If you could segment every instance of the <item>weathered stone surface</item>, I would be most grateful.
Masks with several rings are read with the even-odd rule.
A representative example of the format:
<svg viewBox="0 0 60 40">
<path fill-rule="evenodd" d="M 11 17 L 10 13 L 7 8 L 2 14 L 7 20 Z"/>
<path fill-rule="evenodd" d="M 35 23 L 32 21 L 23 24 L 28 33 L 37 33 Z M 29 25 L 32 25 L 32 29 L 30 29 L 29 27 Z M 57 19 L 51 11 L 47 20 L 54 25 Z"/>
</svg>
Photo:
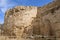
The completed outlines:
<svg viewBox="0 0 60 40">
<path fill-rule="evenodd" d="M 48 39 L 47 37 L 51 37 L 52 39 L 49 39 L 49 40 L 59 40 L 58 37 L 60 37 L 60 23 L 59 22 L 60 22 L 60 18 L 59 17 L 60 17 L 60 6 L 59 3 L 60 1 L 59 2 L 58 1 L 51 4 L 50 4 L 41 8 L 40 7 L 37 9 L 37 15 L 36 15 L 36 18 L 33 20 L 32 25 L 33 25 L 33 35 L 42 35 L 42 36 L 45 36 L 45 38 L 42 39 L 41 40 L 45 40 L 46 37 L 46 40 Z M 36 37 L 36 40 L 40 40 L 38 37 Z M 56 38 L 53 37 L 56 37 Z M 37 30 L 38 29 L 38 30 Z M 40 30 L 40 31 L 39 30 Z M 59 36 L 58 36 L 59 35 Z M 57 38 L 57 39 L 56 38 Z"/>
<path fill-rule="evenodd" d="M 5 18 L 5 22 L 4 25 L 5 23 L 5 28 L 4 29 L 6 33 L 8 32 L 8 36 L 9 35 L 13 36 L 11 35 L 20 36 L 26 35 L 24 36 L 28 35 L 32 35 L 31 27 L 32 29 L 31 24 L 31 23 L 34 18 L 35 16 L 36 18 L 37 11 L 37 7 L 33 7 L 29 6 L 25 7 L 27 6 L 18 6 L 13 9 L 10 9 L 10 10 L 6 12 Z M 8 30 L 8 31 L 7 31 L 7 30 Z"/>
<path fill-rule="evenodd" d="M 1 23 L 0 25 L 0 36 L 1 34 Z"/>
<path fill-rule="evenodd" d="M 5 25 L 1 24 L 0 25 L 0 37 L 2 35 L 3 31 L 3 26 Z"/>
<path fill-rule="evenodd" d="M 5 17 L 4 27 L 2 28 L 3 30 L 4 35 L 7 36 L 14 36 L 18 37 L 19 36 L 26 39 L 27 38 L 28 39 L 29 38 L 33 40 L 59 40 L 57 37 L 60 37 L 60 17 L 59 19 L 60 15 L 60 3 L 59 5 L 60 1 L 56 1 L 52 2 L 52 3 L 42 7 L 38 7 L 28 6 L 18 6 L 12 9 L 10 9 L 6 12 Z M 48 37 L 52 37 L 50 38 L 48 39 Z M 55 37 L 57 38 L 52 38 Z M 38 38 L 38 36 L 39 36 L 39 37 Z M 41 39 L 41 37 L 42 37 L 42 38 Z M 23 38 L 23 40 L 24 40 L 24 39 Z"/>
</svg>

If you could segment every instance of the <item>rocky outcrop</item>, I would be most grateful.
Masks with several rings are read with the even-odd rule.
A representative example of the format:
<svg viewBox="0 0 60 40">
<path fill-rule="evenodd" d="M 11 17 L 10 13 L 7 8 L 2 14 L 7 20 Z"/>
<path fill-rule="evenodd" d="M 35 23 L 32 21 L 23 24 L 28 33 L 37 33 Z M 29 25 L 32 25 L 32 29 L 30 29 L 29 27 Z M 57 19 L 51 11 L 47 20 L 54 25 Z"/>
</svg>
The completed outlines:
<svg viewBox="0 0 60 40">
<path fill-rule="evenodd" d="M 35 16 L 36 18 L 37 11 L 37 7 L 33 7 L 29 6 L 25 7 L 27 6 L 18 6 L 14 8 L 9 10 L 9 11 L 6 12 L 5 17 L 4 28 L 5 34 L 6 34 L 10 36 L 18 36 L 22 37 L 20 36 L 25 35 L 26 36 L 27 35 L 31 35 L 32 33 L 31 27 L 32 29 L 31 24 L 31 23 L 34 18 Z M 8 30 L 8 31 L 7 32 L 7 30 Z M 9 34 L 7 34 L 7 33 L 8 33 Z M 28 34 L 28 33 L 29 33 L 30 34 Z M 25 36 L 23 36 L 23 37 L 24 37 Z"/>
<path fill-rule="evenodd" d="M 60 1 L 55 1 L 53 2 L 52 3 L 42 7 L 38 7 L 28 6 L 18 6 L 12 9 L 9 9 L 5 14 L 5 21 L 4 19 L 5 23 L 4 21 L 4 27 L 2 28 L 3 30 L 4 35 L 7 36 L 13 36 L 17 37 L 20 36 L 22 38 L 33 38 L 35 40 L 60 40 L 56 37 L 60 37 L 60 17 L 59 19 L 60 15 L 60 3 L 59 5 Z M 41 39 L 41 37 L 42 37 L 42 38 Z M 50 37 L 51 37 L 51 38 L 50 39 Z"/>
<path fill-rule="evenodd" d="M 0 36 L 3 35 L 3 26 L 5 25 L 1 24 L 0 25 Z"/>
<path fill-rule="evenodd" d="M 1 29 L 1 25 L 0 23 L 0 27 Z"/>
<path fill-rule="evenodd" d="M 1 34 L 1 23 L 0 25 L 0 36 Z"/>
<path fill-rule="evenodd" d="M 41 36 L 42 35 L 43 39 L 41 39 L 37 37 L 35 38 L 35 40 L 59 40 L 59 38 L 60 36 L 59 36 L 60 35 L 60 23 L 59 23 L 60 22 L 60 18 L 59 18 L 60 17 L 60 4 L 59 4 L 60 1 L 58 2 L 58 1 L 53 2 L 52 4 L 46 5 L 46 6 L 42 7 L 41 8 L 39 7 L 37 8 L 37 15 L 36 15 L 36 18 L 32 21 L 32 26 L 33 26 L 33 35 L 40 35 Z M 51 38 L 48 37 L 51 37 Z M 52 39 L 51 38 L 52 38 Z"/>
</svg>

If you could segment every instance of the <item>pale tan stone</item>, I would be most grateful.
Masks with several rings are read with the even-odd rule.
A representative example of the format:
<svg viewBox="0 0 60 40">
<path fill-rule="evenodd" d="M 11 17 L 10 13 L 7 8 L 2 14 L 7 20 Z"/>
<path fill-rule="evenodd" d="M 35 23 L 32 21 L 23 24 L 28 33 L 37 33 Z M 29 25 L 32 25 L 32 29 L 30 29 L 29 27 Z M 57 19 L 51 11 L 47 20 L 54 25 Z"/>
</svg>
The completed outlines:
<svg viewBox="0 0 60 40">
<path fill-rule="evenodd" d="M 2 28 L 3 30 L 3 34 L 6 36 L 11 36 L 9 37 L 14 36 L 18 39 L 15 40 L 59 40 L 58 38 L 54 38 L 52 39 L 52 37 L 60 37 L 60 3 L 59 5 L 60 1 L 58 2 L 59 1 L 55 1 L 51 3 L 42 7 L 38 7 L 28 6 L 17 6 L 14 8 L 7 10 L 6 15 L 5 13 L 4 27 Z M 43 35 L 45 37 L 41 38 Z M 51 37 L 51 38 L 47 38 L 47 37 Z M 40 35 L 40 38 L 38 36 Z M 19 37 L 18 38 L 18 36 L 19 36 Z M 7 40 L 8 40 L 8 39 L 7 38 Z M 11 40 L 12 40 L 12 39 L 11 38 Z M 13 38 L 13 40 L 14 40 L 14 39 Z"/>
</svg>

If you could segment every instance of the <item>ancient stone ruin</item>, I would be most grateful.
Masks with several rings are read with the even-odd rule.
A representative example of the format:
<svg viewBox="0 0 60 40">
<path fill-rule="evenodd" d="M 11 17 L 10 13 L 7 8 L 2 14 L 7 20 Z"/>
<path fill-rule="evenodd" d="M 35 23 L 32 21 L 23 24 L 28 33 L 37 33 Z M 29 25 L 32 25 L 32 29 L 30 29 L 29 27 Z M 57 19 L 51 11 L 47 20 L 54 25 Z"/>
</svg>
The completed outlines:
<svg viewBox="0 0 60 40">
<path fill-rule="evenodd" d="M 5 18 L 4 22 L 3 27 L 0 26 L 1 31 L 2 29 L 2 33 L 0 32 L 3 36 L 9 36 L 10 39 L 13 35 L 13 38 L 18 38 L 18 36 L 23 39 L 18 39 L 20 40 L 60 40 L 60 3 L 59 5 L 60 1 L 58 0 L 57 1 L 53 1 L 53 2 L 42 7 L 26 6 L 18 6 L 14 8 L 7 10 L 5 14 Z"/>
</svg>

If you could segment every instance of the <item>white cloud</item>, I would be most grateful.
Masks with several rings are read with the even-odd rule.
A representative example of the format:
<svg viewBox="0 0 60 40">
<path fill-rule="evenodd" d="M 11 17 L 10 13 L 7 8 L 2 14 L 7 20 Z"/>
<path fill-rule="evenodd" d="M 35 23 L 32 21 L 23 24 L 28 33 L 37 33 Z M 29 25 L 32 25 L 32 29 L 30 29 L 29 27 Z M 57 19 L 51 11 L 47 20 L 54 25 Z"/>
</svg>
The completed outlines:
<svg viewBox="0 0 60 40">
<path fill-rule="evenodd" d="M 7 4 L 7 0 L 0 0 L 0 6 L 5 6 Z"/>
<path fill-rule="evenodd" d="M 1 24 L 4 23 L 4 14 L 7 9 L 12 7 L 16 5 L 13 1 L 12 3 L 12 0 L 0 0 L 0 22 Z M 1 14 L 2 14 L 2 15 L 1 16 Z"/>
<path fill-rule="evenodd" d="M 5 12 L 7 9 L 12 7 L 16 5 L 12 0 L 0 0 L 0 8 L 3 13 L 5 13 Z"/>
<path fill-rule="evenodd" d="M 6 7 L 7 4 L 7 0 L 0 0 L 0 10 L 4 13 L 6 9 L 5 5 Z"/>
</svg>

